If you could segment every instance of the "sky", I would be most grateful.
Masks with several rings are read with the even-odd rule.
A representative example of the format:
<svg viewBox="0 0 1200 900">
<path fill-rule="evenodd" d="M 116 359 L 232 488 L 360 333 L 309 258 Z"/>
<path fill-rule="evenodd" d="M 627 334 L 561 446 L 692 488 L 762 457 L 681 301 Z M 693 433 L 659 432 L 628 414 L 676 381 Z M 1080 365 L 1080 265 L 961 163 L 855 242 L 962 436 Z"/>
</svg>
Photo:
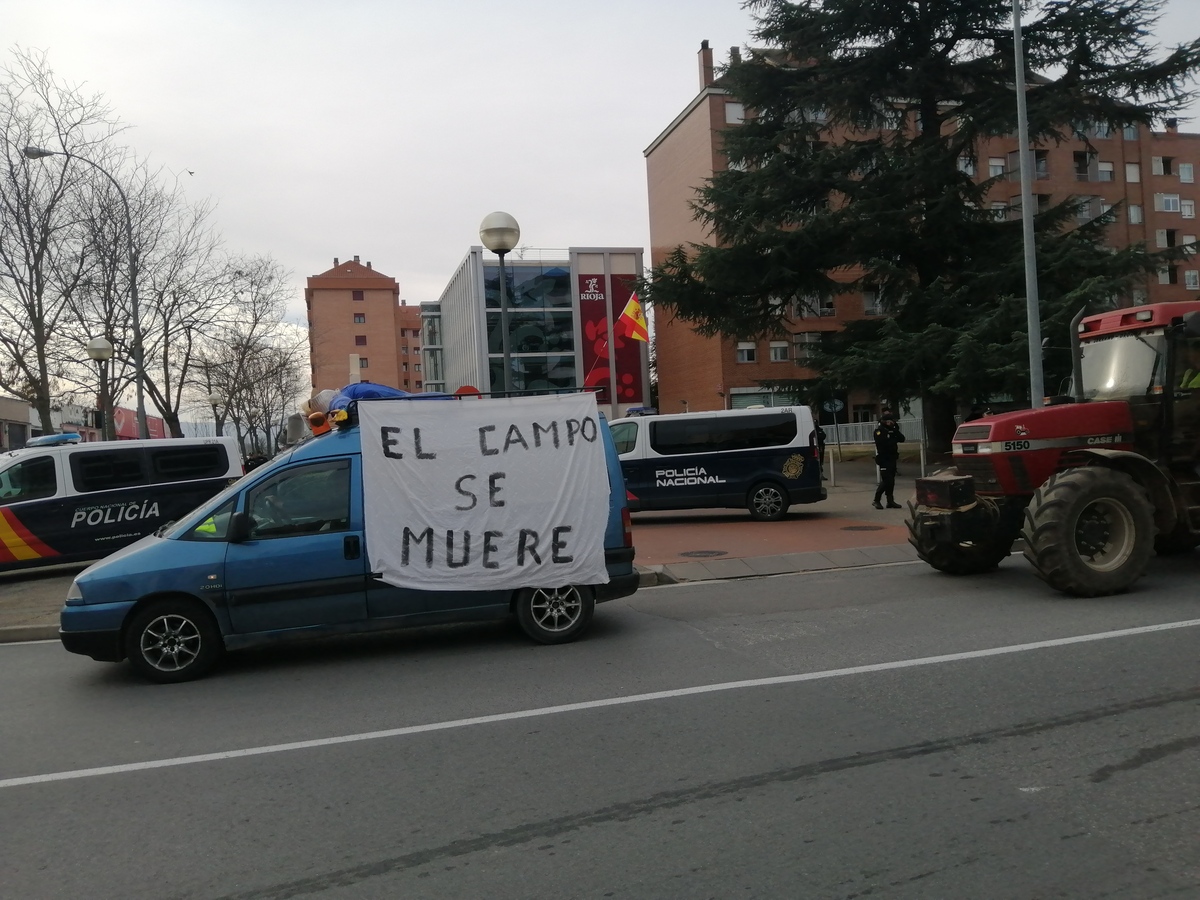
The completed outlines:
<svg viewBox="0 0 1200 900">
<path fill-rule="evenodd" d="M 123 140 L 167 177 L 177 174 L 190 199 L 215 201 L 214 223 L 230 252 L 270 255 L 291 273 L 295 289 L 287 319 L 302 324 L 304 280 L 356 255 L 399 282 L 401 295 L 409 304 L 436 301 L 470 246 L 479 244 L 478 225 L 488 212 L 506 210 L 520 222 L 522 246 L 551 249 L 592 246 L 642 247 L 650 254 L 644 150 L 697 95 L 699 43 L 708 39 L 718 63 L 726 61 L 730 47 L 751 45 L 752 16 L 737 0 L 525 0 L 513 4 L 472 0 L 152 0 L 0 0 L 0 52 L 6 65 L 11 47 L 44 50 L 57 77 L 102 96 L 128 128 Z M 1200 36 L 1200 0 L 1167 0 L 1157 35 L 1171 44 Z M 1188 111 L 1180 129 L 1200 132 L 1200 103 Z"/>
</svg>

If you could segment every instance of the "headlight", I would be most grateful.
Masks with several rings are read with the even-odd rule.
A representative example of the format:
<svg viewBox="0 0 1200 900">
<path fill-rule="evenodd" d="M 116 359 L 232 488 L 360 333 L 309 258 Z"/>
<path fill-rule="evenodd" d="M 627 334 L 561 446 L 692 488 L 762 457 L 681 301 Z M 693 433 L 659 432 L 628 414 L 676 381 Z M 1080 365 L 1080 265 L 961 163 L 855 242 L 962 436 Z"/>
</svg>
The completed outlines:
<svg viewBox="0 0 1200 900">
<path fill-rule="evenodd" d="M 83 593 L 77 581 L 73 580 L 67 594 L 66 598 L 67 602 L 75 601 L 76 602 L 83 602 Z"/>
</svg>

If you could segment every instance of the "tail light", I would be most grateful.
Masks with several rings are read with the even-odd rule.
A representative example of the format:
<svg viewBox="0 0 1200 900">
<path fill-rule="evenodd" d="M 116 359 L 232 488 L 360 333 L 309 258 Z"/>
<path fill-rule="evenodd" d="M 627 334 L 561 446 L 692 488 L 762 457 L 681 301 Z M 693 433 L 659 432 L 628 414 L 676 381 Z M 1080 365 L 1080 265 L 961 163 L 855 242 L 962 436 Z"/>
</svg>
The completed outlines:
<svg viewBox="0 0 1200 900">
<path fill-rule="evenodd" d="M 628 548 L 633 546 L 632 530 L 630 510 L 626 507 L 622 509 L 622 523 L 624 534 L 624 546 Z"/>
</svg>

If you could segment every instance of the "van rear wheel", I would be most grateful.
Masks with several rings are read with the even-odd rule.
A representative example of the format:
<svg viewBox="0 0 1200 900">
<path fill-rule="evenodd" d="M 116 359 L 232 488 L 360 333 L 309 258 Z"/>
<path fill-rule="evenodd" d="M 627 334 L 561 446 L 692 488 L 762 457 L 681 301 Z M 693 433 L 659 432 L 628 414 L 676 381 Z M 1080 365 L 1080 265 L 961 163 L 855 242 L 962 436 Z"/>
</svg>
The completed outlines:
<svg viewBox="0 0 1200 900">
<path fill-rule="evenodd" d="M 201 677 L 209 672 L 224 652 L 224 645 L 217 625 L 206 608 L 194 601 L 179 599 L 168 599 L 149 604 L 134 615 L 125 634 L 125 650 L 132 666 L 143 678 L 156 683 L 177 683 Z"/>
<path fill-rule="evenodd" d="M 747 495 L 747 507 L 753 519 L 760 521 L 776 521 L 783 518 L 789 505 L 784 490 L 774 483 L 764 481 L 753 486 Z"/>
<path fill-rule="evenodd" d="M 594 612 L 594 597 L 589 589 L 573 586 L 546 588 L 524 589 L 517 595 L 515 607 L 518 623 L 528 637 L 542 644 L 556 644 L 570 642 L 579 637 L 588 625 Z"/>
</svg>

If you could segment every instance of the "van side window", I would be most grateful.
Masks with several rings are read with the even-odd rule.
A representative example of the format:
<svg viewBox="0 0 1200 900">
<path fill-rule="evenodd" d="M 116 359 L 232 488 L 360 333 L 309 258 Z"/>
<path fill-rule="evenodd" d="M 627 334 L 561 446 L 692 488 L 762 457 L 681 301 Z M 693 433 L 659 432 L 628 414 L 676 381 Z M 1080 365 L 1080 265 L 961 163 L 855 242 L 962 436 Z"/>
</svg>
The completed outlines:
<svg viewBox="0 0 1200 900">
<path fill-rule="evenodd" d="M 610 430 L 615 444 L 617 453 L 622 454 L 632 451 L 636 446 L 638 423 L 634 422 L 623 422 L 611 426 Z"/>
<path fill-rule="evenodd" d="M 140 449 L 93 451 L 74 453 L 69 456 L 75 490 L 82 492 L 91 492 L 115 489 L 145 484 L 147 480 L 144 461 L 144 452 Z"/>
<path fill-rule="evenodd" d="M 743 417 L 725 416 L 718 418 L 662 420 L 650 424 L 650 445 L 656 453 L 664 455 L 693 454 L 783 446 L 793 441 L 797 434 L 796 415 L 787 411 L 775 414 L 749 415 Z"/>
<path fill-rule="evenodd" d="M 148 450 L 152 479 L 155 483 L 216 478 L 224 476 L 228 470 L 228 460 L 225 446 L 218 444 L 175 447 L 152 448 Z"/>
<path fill-rule="evenodd" d="M 54 457 L 44 456 L 21 461 L 4 471 L 0 476 L 0 506 L 36 499 L 52 497 L 57 493 L 57 478 Z"/>
<path fill-rule="evenodd" d="M 250 539 L 254 540 L 324 532 L 348 530 L 350 514 L 350 462 L 343 459 L 287 469 L 248 492 L 246 508 L 252 520 Z"/>
</svg>

